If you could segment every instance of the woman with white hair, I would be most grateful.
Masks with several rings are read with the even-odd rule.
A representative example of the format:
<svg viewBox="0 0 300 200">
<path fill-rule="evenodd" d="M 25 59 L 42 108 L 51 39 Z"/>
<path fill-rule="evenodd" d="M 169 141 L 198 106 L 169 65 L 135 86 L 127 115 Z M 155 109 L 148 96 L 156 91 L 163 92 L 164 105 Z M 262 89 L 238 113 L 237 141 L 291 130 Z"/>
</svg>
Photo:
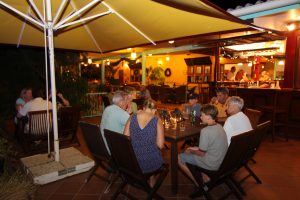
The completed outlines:
<svg viewBox="0 0 300 200">
<path fill-rule="evenodd" d="M 237 96 L 233 96 L 228 100 L 227 105 L 227 113 L 229 116 L 225 122 L 224 126 L 223 127 L 226 133 L 228 141 L 228 146 L 230 143 L 232 135 L 233 136 L 249 131 L 253 129 L 250 122 L 249 118 L 242 112 L 242 109 L 244 105 L 244 100 L 241 98 Z"/>
</svg>

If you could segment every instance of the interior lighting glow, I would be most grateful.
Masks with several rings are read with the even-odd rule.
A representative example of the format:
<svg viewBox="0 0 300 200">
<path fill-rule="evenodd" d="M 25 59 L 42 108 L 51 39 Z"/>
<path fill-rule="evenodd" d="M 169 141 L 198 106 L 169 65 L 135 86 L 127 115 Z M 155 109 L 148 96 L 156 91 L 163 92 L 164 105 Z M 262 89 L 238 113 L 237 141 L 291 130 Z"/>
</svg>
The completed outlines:
<svg viewBox="0 0 300 200">
<path fill-rule="evenodd" d="M 173 40 L 168 41 L 169 44 L 172 44 L 176 41 Z"/>
<path fill-rule="evenodd" d="M 243 63 L 239 63 L 236 65 L 240 66 L 243 66 Z"/>
<path fill-rule="evenodd" d="M 282 60 L 278 62 L 278 65 L 284 65 L 284 61 Z"/>
<path fill-rule="evenodd" d="M 99 64 L 97 62 L 96 67 L 99 68 Z"/>
<path fill-rule="evenodd" d="M 288 30 L 288 31 L 292 31 L 295 30 L 296 27 L 295 24 L 290 24 L 286 26 Z"/>
<path fill-rule="evenodd" d="M 131 59 L 136 59 L 137 57 L 136 53 L 134 52 L 132 52 L 131 55 Z"/>
<path fill-rule="evenodd" d="M 166 58 L 166 61 L 170 61 L 170 57 L 168 55 Z"/>
<path fill-rule="evenodd" d="M 88 58 L 88 64 L 92 64 L 92 59 L 90 58 Z"/>
</svg>

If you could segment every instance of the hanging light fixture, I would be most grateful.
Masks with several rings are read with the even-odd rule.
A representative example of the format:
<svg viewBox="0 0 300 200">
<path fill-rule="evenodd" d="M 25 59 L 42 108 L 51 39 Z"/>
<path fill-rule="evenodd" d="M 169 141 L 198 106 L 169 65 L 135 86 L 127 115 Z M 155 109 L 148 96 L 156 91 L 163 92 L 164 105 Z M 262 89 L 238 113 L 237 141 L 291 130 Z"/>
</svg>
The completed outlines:
<svg viewBox="0 0 300 200">
<path fill-rule="evenodd" d="M 131 59 L 133 59 L 133 60 L 137 58 L 137 56 L 135 52 L 132 52 L 131 55 Z"/>
</svg>

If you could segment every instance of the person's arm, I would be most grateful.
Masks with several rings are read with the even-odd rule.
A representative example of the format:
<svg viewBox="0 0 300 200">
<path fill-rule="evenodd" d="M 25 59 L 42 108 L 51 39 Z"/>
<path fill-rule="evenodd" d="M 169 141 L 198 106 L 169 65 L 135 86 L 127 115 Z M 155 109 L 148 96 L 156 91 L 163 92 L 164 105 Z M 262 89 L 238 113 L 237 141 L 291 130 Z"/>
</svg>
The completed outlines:
<svg viewBox="0 0 300 200">
<path fill-rule="evenodd" d="M 158 118 L 157 127 L 157 137 L 156 139 L 157 145 L 161 150 L 164 146 L 164 141 L 165 143 L 164 134 L 164 128 L 162 122 L 160 118 Z"/>
<path fill-rule="evenodd" d="M 130 136 L 130 131 L 129 130 L 131 118 L 130 116 L 126 123 L 124 130 L 124 135 L 129 136 Z"/>
<path fill-rule="evenodd" d="M 57 93 L 57 95 L 61 100 L 64 106 L 70 106 L 70 104 L 68 100 L 63 97 L 62 93 Z"/>
<path fill-rule="evenodd" d="M 206 153 L 207 152 L 202 150 L 198 147 L 190 147 L 186 149 L 186 152 L 197 155 L 201 157 L 205 156 Z"/>
</svg>

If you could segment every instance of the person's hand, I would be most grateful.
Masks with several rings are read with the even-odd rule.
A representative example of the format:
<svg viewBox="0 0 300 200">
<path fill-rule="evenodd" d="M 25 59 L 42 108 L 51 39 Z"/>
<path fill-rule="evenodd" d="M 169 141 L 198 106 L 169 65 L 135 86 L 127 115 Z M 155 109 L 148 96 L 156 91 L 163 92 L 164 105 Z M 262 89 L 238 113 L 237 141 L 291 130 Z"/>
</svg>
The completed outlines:
<svg viewBox="0 0 300 200">
<path fill-rule="evenodd" d="M 211 101 L 209 102 L 212 104 L 216 104 L 217 102 L 217 97 L 212 97 Z"/>
<path fill-rule="evenodd" d="M 192 153 L 196 151 L 199 151 L 199 147 L 195 147 L 197 146 L 193 147 L 189 147 L 184 151 L 187 153 Z"/>
<path fill-rule="evenodd" d="M 133 113 L 132 112 L 132 108 L 131 104 L 127 104 L 126 112 L 129 114 Z"/>
<path fill-rule="evenodd" d="M 62 99 L 63 99 L 63 97 L 62 93 L 57 93 L 57 96 Z"/>
</svg>

